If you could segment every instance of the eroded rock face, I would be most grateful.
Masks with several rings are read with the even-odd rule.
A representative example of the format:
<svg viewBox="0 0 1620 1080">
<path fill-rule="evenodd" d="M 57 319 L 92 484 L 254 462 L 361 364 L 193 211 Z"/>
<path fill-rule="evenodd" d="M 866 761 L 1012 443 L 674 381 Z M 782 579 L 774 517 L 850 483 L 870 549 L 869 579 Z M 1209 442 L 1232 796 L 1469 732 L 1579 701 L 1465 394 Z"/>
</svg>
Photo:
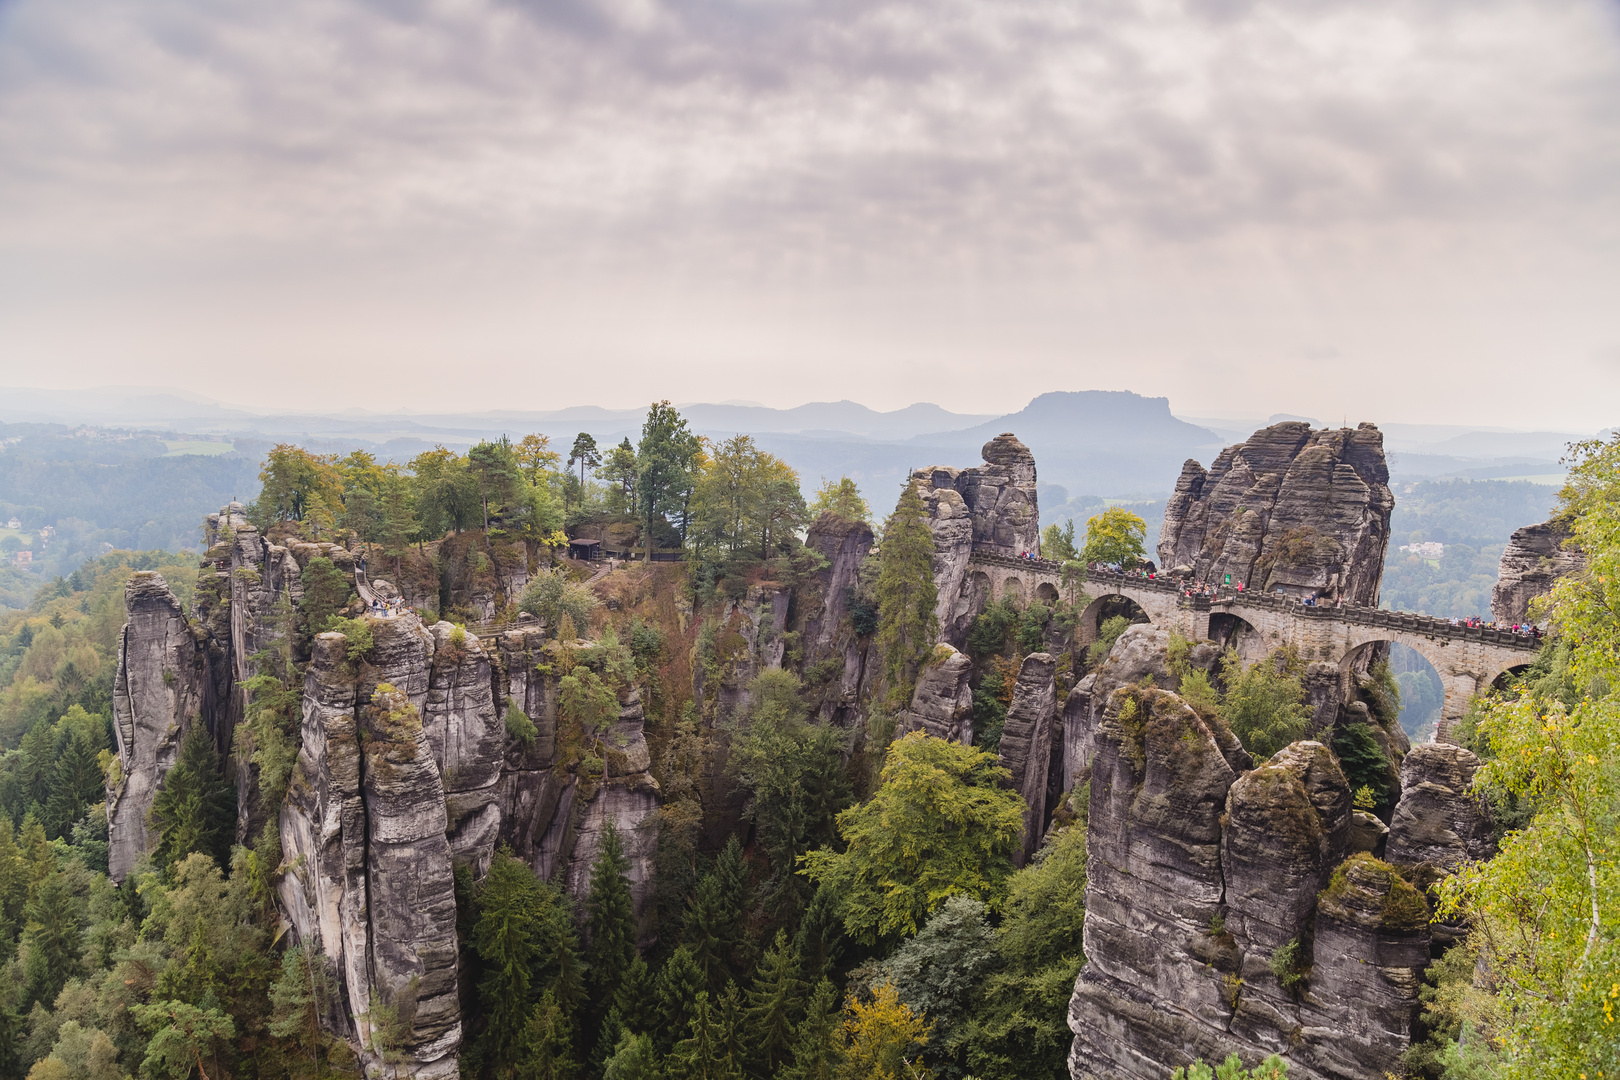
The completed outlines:
<svg viewBox="0 0 1620 1080">
<path fill-rule="evenodd" d="M 1062 755 L 1065 791 L 1074 788 L 1090 760 L 1093 734 L 1113 690 L 1149 679 L 1160 689 L 1176 689 L 1177 677 L 1171 672 L 1168 657 L 1171 632 L 1150 623 L 1137 623 L 1126 628 L 1094 673 L 1083 678 L 1068 695 L 1063 707 Z M 1204 671 L 1212 670 L 1220 654 L 1211 642 L 1194 642 L 1186 659 L 1191 668 Z M 1241 746 L 1224 727 L 1218 736 L 1235 769 L 1249 768 L 1252 763 Z"/>
<path fill-rule="evenodd" d="M 403 1043 L 415 1076 L 446 1077 L 456 1074 L 461 1031 L 458 1008 L 453 874 L 442 781 L 416 707 L 405 690 L 382 684 L 364 699 L 346 655 L 347 641 L 340 633 L 318 635 L 305 682 L 303 732 L 298 768 L 278 823 L 289 872 L 278 882 L 278 897 L 301 941 L 332 958 L 342 979 L 345 1009 L 334 1025 L 363 1044 L 374 997 L 413 1017 Z"/>
<path fill-rule="evenodd" d="M 913 477 L 929 513 L 929 523 L 935 539 L 935 581 L 939 599 L 936 607 L 941 639 L 959 647 L 974 615 L 982 608 L 986 598 L 968 571 L 968 561 L 975 543 L 1011 556 L 1039 550 L 1039 523 L 1035 462 L 1030 450 L 1009 432 L 991 440 L 981 449 L 986 465 L 966 469 L 938 466 L 915 470 Z"/>
<path fill-rule="evenodd" d="M 653 873 L 659 788 L 651 776 L 641 697 L 632 686 L 621 692 L 619 717 L 598 741 L 584 743 L 576 726 L 570 751 L 560 751 L 554 647 L 537 625 L 506 632 L 490 647 L 446 622 L 427 628 L 413 614 L 367 619 L 372 643 L 353 657 L 342 634 L 316 636 L 302 678 L 303 717 L 298 765 L 274 823 L 280 834 L 286 863 L 276 885 L 279 905 L 298 942 L 327 954 L 341 978 L 342 994 L 322 1023 L 362 1047 L 373 1000 L 392 1004 L 410 1019 L 405 1072 L 431 1078 L 455 1075 L 460 1041 L 453 866 L 484 874 L 500 840 L 544 876 L 555 876 L 583 903 L 602 834 L 611 822 L 623 839 L 644 945 L 653 944 Z M 203 723 L 225 747 L 246 703 L 240 686 L 253 653 L 276 643 L 289 624 L 287 605 L 300 602 L 299 568 L 320 557 L 352 575 L 356 556 L 333 544 L 267 544 L 235 505 L 210 518 L 196 619 L 189 621 L 159 575 L 137 572 L 125 592 L 129 616 L 120 650 L 114 705 L 123 774 L 109 792 L 112 867 L 121 878 L 151 844 L 145 826 L 153 797 L 190 724 Z M 760 588 L 739 605 L 739 659 L 733 686 L 782 659 L 787 596 Z M 467 560 L 475 578 L 488 568 L 504 592 L 520 587 L 521 545 L 496 546 L 492 569 Z M 254 802 L 238 829 L 250 836 L 273 811 Z M 237 777 L 256 796 L 251 771 Z M 509 731 L 508 710 L 524 715 Z"/>
<path fill-rule="evenodd" d="M 1357 855 L 1336 869 L 1329 887 L 1320 895 L 1315 923 L 1314 962 L 1310 972 L 1308 997 L 1298 1012 L 1307 1037 L 1288 1053 L 1291 1075 L 1377 1079 L 1400 1072 L 1401 1058 L 1409 1044 L 1413 1017 L 1418 1009 L 1423 970 L 1429 961 L 1428 907 L 1418 893 L 1395 874 L 1392 868 L 1367 855 Z"/>
<path fill-rule="evenodd" d="M 1391 820 L 1386 847 L 1387 861 L 1401 865 L 1425 864 L 1447 872 L 1456 871 L 1464 861 L 1487 859 L 1496 852 L 1492 818 L 1487 804 L 1468 789 L 1481 762 L 1471 751 L 1451 744 L 1436 743 L 1413 746 L 1400 764 L 1401 795 Z"/>
<path fill-rule="evenodd" d="M 1206 934 L 1223 901 L 1219 820 L 1236 775 L 1209 730 L 1188 705 L 1168 691 L 1125 688 L 1110 695 L 1096 730 L 1089 805 L 1088 866 L 1084 944 L 1087 963 L 1076 983 L 1068 1019 L 1075 1036 L 1068 1065 L 1075 1080 L 1114 1080 L 1123 1076 L 1162 1079 L 1170 1066 L 1196 1056 L 1215 1057 L 1231 1013 L 1224 976 L 1236 970 L 1236 950 Z"/>
<path fill-rule="evenodd" d="M 1023 844 L 1014 853 L 1014 865 L 1022 865 L 1039 845 L 1044 834 L 1047 782 L 1055 707 L 1054 659 L 1048 653 L 1032 653 L 1023 660 L 1005 721 L 1000 744 L 999 763 L 1012 774 L 1012 786 L 1023 798 L 1025 804 Z"/>
<path fill-rule="evenodd" d="M 920 672 L 910 706 L 898 719 L 896 735 L 922 729 L 932 736 L 966 744 L 972 743 L 972 691 L 970 683 L 971 663 L 969 657 L 942 642 Z"/>
<path fill-rule="evenodd" d="M 1565 546 L 1571 535 L 1567 522 L 1556 519 L 1518 529 L 1513 533 L 1500 558 L 1498 581 L 1493 589 L 1491 607 L 1492 617 L 1500 623 L 1522 623 L 1530 620 L 1530 603 L 1536 598 L 1548 595 L 1558 578 L 1579 571 L 1585 563 L 1580 550 Z"/>
<path fill-rule="evenodd" d="M 840 661 L 836 687 L 823 694 L 819 719 L 845 727 L 852 726 L 858 717 L 865 665 L 865 648 L 849 622 L 848 600 L 856 584 L 861 566 L 875 541 L 871 527 L 863 522 L 852 522 L 829 513 L 823 515 L 810 526 L 805 543 L 827 560 L 827 567 L 816 573 L 809 588 L 801 589 L 797 597 L 797 625 L 804 654 L 804 670 L 809 673 L 828 661 Z"/>
<path fill-rule="evenodd" d="M 113 710 L 120 776 L 108 790 L 109 866 L 111 878 L 120 882 L 150 845 L 147 829 L 148 815 L 164 776 L 176 761 L 182 739 L 192 725 L 206 722 L 202 712 L 209 685 L 206 659 L 180 605 L 160 573 L 137 570 L 126 583 L 125 598 L 128 620 L 121 634 L 113 692 Z"/>
<path fill-rule="evenodd" d="M 1196 580 L 1220 580 L 1228 573 L 1251 589 L 1340 597 L 1355 604 L 1376 605 L 1394 501 L 1390 490 L 1381 434 L 1374 425 L 1313 431 L 1306 423 L 1287 422 L 1264 428 L 1245 442 L 1225 449 L 1207 471 L 1197 461 L 1187 460 L 1167 507 L 1158 550 L 1160 566 L 1187 566 Z"/>
<path fill-rule="evenodd" d="M 1081 1080 L 1158 1079 L 1195 1058 L 1218 1061 L 1235 1052 L 1249 1062 L 1276 1052 L 1289 1062 L 1290 1077 L 1375 1080 L 1395 1070 L 1408 1042 L 1429 947 L 1426 903 L 1390 866 L 1362 854 L 1345 861 L 1353 833 L 1350 791 L 1335 758 L 1321 742 L 1295 742 L 1260 767 L 1238 773 L 1222 749 L 1222 735 L 1171 692 L 1128 685 L 1111 693 L 1095 733 L 1091 781 L 1085 957 L 1070 1006 L 1071 1075 Z"/>
</svg>

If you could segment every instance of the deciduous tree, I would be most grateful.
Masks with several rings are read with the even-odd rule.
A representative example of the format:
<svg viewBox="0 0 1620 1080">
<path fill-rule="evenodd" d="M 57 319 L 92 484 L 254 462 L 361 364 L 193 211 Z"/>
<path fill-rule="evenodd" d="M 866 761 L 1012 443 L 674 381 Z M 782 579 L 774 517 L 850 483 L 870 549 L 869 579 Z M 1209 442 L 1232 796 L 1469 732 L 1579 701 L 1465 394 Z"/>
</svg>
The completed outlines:
<svg viewBox="0 0 1620 1080">
<path fill-rule="evenodd" d="M 831 888 L 845 900 L 845 927 L 851 936 L 867 941 L 914 934 L 951 895 L 963 894 L 999 905 L 1012 870 L 1009 856 L 1022 835 L 1023 800 L 1006 785 L 1011 776 L 992 755 L 979 749 L 914 732 L 896 741 L 889 749 L 878 790 L 869 802 L 840 813 L 837 826 L 848 847 L 843 853 L 821 847 L 803 857 L 805 872 L 824 888 Z"/>
<path fill-rule="evenodd" d="M 1121 507 L 1112 507 L 1089 519 L 1086 528 L 1086 539 L 1081 558 L 1084 562 L 1118 566 L 1127 570 L 1136 568 L 1145 556 L 1144 544 L 1146 524 L 1141 517 Z"/>
</svg>

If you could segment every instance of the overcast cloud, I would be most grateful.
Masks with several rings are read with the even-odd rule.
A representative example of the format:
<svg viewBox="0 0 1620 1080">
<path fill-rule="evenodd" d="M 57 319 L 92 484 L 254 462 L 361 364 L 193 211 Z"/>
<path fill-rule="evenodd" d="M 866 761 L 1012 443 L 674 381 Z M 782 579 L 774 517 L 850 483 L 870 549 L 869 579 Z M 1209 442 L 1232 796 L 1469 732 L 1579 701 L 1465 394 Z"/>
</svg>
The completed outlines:
<svg viewBox="0 0 1620 1080">
<path fill-rule="evenodd" d="M 1103 388 L 1167 395 L 1182 414 L 1301 412 L 1321 417 L 1593 428 L 1620 420 L 1620 6 L 1571 0 L 1096 3 L 572 0 L 275 0 L 0 0 L 0 385 L 165 384 L 263 405 L 507 408 L 741 398 L 779 405 L 847 397 L 886 409 L 925 399 L 971 413 L 1015 409 L 1041 390 Z"/>
</svg>

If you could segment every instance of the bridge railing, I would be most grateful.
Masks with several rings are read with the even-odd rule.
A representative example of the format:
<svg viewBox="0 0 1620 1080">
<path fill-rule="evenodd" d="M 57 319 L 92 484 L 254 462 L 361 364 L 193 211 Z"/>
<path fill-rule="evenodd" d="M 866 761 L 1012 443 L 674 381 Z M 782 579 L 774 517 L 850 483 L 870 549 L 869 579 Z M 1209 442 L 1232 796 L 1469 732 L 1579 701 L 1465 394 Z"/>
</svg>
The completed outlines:
<svg viewBox="0 0 1620 1080">
<path fill-rule="evenodd" d="M 1528 651 L 1539 648 L 1540 637 L 1499 628 L 1460 626 L 1441 618 L 1356 605 L 1334 606 L 1308 606 L 1293 597 L 1255 592 L 1231 592 L 1225 595 L 1190 593 L 1182 582 L 1163 577 L 1148 577 L 1105 569 L 1087 569 L 1085 580 L 1088 584 L 1178 594 L 1181 607 L 1199 611 L 1234 607 L 1263 609 L 1289 613 L 1293 617 L 1340 622 L 1461 641 L 1473 641 Z M 1052 559 L 1019 557 L 975 546 L 970 561 L 1023 570 L 1044 576 L 1061 577 L 1063 563 Z"/>
</svg>

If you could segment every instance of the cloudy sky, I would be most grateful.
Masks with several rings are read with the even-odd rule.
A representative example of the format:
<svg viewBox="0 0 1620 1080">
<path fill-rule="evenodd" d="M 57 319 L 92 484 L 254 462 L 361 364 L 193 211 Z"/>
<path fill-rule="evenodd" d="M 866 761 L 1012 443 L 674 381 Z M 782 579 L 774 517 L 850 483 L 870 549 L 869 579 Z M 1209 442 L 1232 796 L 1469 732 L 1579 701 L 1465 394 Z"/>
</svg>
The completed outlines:
<svg viewBox="0 0 1620 1080">
<path fill-rule="evenodd" d="M 1620 4 L 1590 0 L 1187 0 L 931 0 L 274 0 L 0 0 L 0 385 L 158 384 L 277 407 L 496 408 L 739 399 L 782 405 L 847 397 L 884 409 L 926 399 L 963 412 L 1009 411 L 1043 390 L 1103 388 L 1166 395 L 1184 416 L 1270 414 L 1591 429 L 1620 421 Z"/>
</svg>

